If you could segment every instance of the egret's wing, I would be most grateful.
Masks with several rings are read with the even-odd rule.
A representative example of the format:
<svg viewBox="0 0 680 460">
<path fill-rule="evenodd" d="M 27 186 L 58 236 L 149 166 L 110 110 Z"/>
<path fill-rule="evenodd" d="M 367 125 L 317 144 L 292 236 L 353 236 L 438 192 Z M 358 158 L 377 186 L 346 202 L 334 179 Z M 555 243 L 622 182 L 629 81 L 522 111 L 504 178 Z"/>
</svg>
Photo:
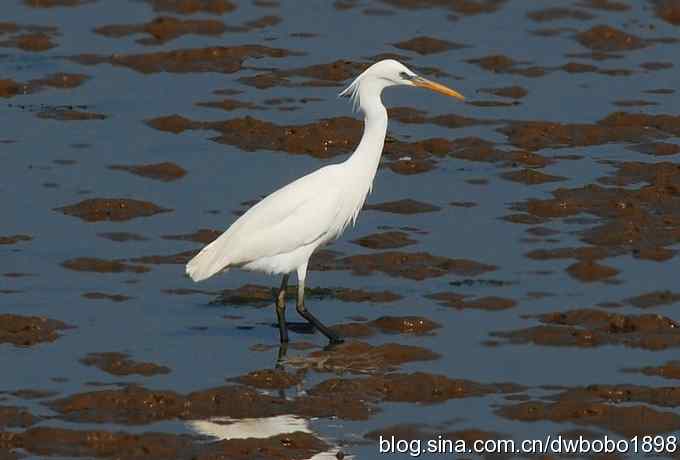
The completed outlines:
<svg viewBox="0 0 680 460">
<path fill-rule="evenodd" d="M 252 207 L 242 216 L 223 234 L 207 246 L 187 264 L 186 271 L 196 281 L 208 278 L 229 265 L 239 265 L 263 257 L 272 256 L 290 251 L 315 240 L 322 236 L 332 220 L 338 206 L 337 201 L 341 199 L 336 179 L 337 175 L 336 165 L 331 165 L 320 169 L 295 181 L 276 191 Z"/>
<path fill-rule="evenodd" d="M 276 225 L 293 213 L 300 207 L 313 200 L 333 188 L 335 183 L 336 165 L 331 165 L 315 171 L 294 181 L 275 191 L 254 205 L 230 226 L 224 235 L 244 232 L 255 232 Z"/>
<path fill-rule="evenodd" d="M 234 239 L 234 246 L 232 255 L 234 264 L 245 263 L 265 257 L 269 257 L 290 252 L 313 243 L 329 234 L 335 232 L 339 221 L 338 216 L 341 206 L 341 197 L 336 188 L 328 188 L 310 195 L 307 200 L 301 203 L 275 224 L 246 233 L 239 230 L 238 237 Z"/>
</svg>

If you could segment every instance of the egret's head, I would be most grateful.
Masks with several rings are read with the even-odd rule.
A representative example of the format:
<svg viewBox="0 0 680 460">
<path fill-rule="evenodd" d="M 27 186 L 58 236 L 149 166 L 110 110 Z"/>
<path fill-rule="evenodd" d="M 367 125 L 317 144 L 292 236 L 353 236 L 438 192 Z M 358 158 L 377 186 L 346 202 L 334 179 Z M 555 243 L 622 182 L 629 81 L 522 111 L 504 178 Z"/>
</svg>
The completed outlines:
<svg viewBox="0 0 680 460">
<path fill-rule="evenodd" d="M 351 97 L 356 105 L 360 104 L 360 100 L 362 90 L 368 91 L 379 95 L 382 90 L 387 87 L 400 85 L 407 86 L 414 86 L 429 89 L 436 92 L 462 100 L 465 98 L 456 91 L 441 84 L 432 81 L 418 75 L 401 63 L 392 59 L 387 59 L 378 62 L 372 65 L 361 74 L 345 89 L 339 95 Z"/>
</svg>

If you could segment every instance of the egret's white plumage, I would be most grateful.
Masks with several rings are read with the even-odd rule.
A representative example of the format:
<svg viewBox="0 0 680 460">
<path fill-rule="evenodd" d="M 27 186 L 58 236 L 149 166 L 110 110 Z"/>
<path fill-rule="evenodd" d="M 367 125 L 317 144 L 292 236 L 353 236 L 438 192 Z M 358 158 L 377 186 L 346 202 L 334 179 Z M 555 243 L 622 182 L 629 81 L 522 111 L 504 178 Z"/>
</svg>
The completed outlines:
<svg viewBox="0 0 680 460">
<path fill-rule="evenodd" d="M 204 280 L 223 270 L 233 267 L 264 272 L 270 274 L 284 274 L 284 285 L 290 272 L 298 271 L 298 311 L 332 340 L 337 338 L 304 309 L 304 284 L 309 258 L 317 248 L 332 239 L 337 238 L 350 223 L 354 223 L 372 186 L 383 148 L 388 119 L 386 110 L 380 98 L 383 89 L 390 86 L 403 85 L 424 87 L 451 96 L 462 98 L 456 91 L 420 77 L 396 60 L 383 60 L 371 66 L 356 78 L 340 95 L 349 96 L 364 115 L 365 126 L 362 138 L 354 153 L 344 162 L 323 167 L 277 190 L 252 207 L 238 219 L 217 239 L 203 248 L 186 266 L 186 273 L 195 281 Z M 281 341 L 287 341 L 287 334 L 280 315 Z"/>
<path fill-rule="evenodd" d="M 195 282 L 204 280 L 224 269 L 233 266 L 275 274 L 288 273 L 300 267 L 306 253 L 308 258 L 317 246 L 340 233 L 348 221 L 342 210 L 349 204 L 339 184 L 345 169 L 340 165 L 329 165 L 291 183 L 276 191 L 252 207 L 243 215 L 223 234 L 207 246 L 186 265 L 187 272 Z"/>
</svg>

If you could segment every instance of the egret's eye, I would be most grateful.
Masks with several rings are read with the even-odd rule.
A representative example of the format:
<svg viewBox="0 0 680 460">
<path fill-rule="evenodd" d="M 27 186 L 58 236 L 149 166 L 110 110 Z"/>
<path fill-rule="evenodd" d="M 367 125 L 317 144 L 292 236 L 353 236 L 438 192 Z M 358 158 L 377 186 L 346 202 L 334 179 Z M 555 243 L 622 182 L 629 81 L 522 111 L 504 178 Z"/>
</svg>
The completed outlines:
<svg viewBox="0 0 680 460">
<path fill-rule="evenodd" d="M 400 72 L 399 76 L 405 80 L 410 81 L 414 79 L 415 77 L 414 75 L 410 75 L 405 72 Z"/>
</svg>

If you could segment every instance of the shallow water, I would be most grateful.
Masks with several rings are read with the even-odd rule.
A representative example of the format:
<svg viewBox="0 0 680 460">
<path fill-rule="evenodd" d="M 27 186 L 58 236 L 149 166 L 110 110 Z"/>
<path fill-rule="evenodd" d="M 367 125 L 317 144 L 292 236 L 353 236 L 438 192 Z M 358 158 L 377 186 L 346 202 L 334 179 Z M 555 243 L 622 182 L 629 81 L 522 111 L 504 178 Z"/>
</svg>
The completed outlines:
<svg viewBox="0 0 680 460">
<path fill-rule="evenodd" d="M 653 314 L 680 321 L 677 311 L 680 178 L 675 154 L 660 156 L 631 150 L 637 145 L 655 142 L 678 145 L 680 93 L 648 93 L 677 86 L 677 27 L 656 14 L 672 2 L 615 2 L 626 10 L 593 8 L 602 2 L 497 2 L 497 9 L 471 14 L 468 6 L 495 2 L 452 2 L 449 9 L 434 1 L 355 1 L 307 4 L 244 1 L 225 13 L 154 11 L 153 1 L 61 2 L 72 6 L 34 7 L 41 2 L 13 0 L 3 7 L 3 22 L 54 27 L 51 49 L 32 51 L 10 46 L 0 48 L 0 78 L 18 82 L 17 90 L 2 91 L 0 132 L 2 236 L 27 235 L 30 239 L 1 243 L 0 313 L 48 317 L 76 327 L 57 332 L 59 338 L 29 346 L 0 343 L 2 406 L 20 406 L 41 419 L 21 427 L 0 419 L 2 431 L 20 432 L 38 427 L 197 435 L 186 421 L 203 418 L 296 420 L 292 427 L 328 444 L 330 451 L 361 458 L 378 458 L 377 442 L 366 434 L 409 423 L 425 433 L 459 433 L 452 437 L 537 438 L 584 429 L 593 436 L 676 435 L 680 425 L 675 394 L 652 389 L 675 386 L 678 371 L 667 376 L 623 370 L 661 366 L 677 357 L 676 323 L 656 329 L 619 315 Z M 309 307 L 327 324 L 418 315 L 442 326 L 424 334 L 374 332 L 348 341 L 423 347 L 439 355 L 439 359 L 399 363 L 376 370 L 344 347 L 332 352 L 343 365 L 327 368 L 312 359 L 326 343 L 320 334 L 295 333 L 282 368 L 305 373 L 301 381 L 285 390 L 287 399 L 304 402 L 313 386 L 330 378 L 384 377 L 385 372 L 437 374 L 487 385 L 505 381 L 518 385 L 511 391 L 466 392 L 432 401 L 425 388 L 417 398 L 374 397 L 368 405 L 376 411 L 363 420 L 293 408 L 291 413 L 256 413 L 243 418 L 224 411 L 158 414 L 140 425 L 124 418 L 151 409 L 137 399 L 114 421 L 103 406 L 87 406 L 97 421 L 78 411 L 69 415 L 43 403 L 89 392 L 137 386 L 186 394 L 225 385 L 225 380 L 276 366 L 279 350 L 273 309 L 254 300 L 213 302 L 221 291 L 249 284 L 276 286 L 280 280 L 235 270 L 196 286 L 184 276 L 183 263 L 153 264 L 130 259 L 199 249 L 202 243 L 163 238 L 208 229 L 225 230 L 245 204 L 322 165 L 346 158 L 346 150 L 331 158 L 215 142 L 220 130 L 190 129 L 177 134 L 153 128 L 147 121 L 176 114 L 194 121 L 215 122 L 247 116 L 285 126 L 315 123 L 324 118 L 357 116 L 337 93 L 350 79 L 280 74 L 270 88 L 256 89 L 241 78 L 345 60 L 365 66 L 381 53 L 395 53 L 408 65 L 455 88 L 468 97 L 466 104 L 411 89 L 389 89 L 382 97 L 386 105 L 424 111 L 424 117 L 452 114 L 494 122 L 454 128 L 430 119 L 411 124 L 392 118 L 386 150 L 369 204 L 411 199 L 438 207 L 438 211 L 410 214 L 364 210 L 356 226 L 327 248 L 347 256 L 380 252 L 351 242 L 387 228 L 403 231 L 417 243 L 391 250 L 470 260 L 498 268 L 476 275 L 444 270 L 429 278 L 426 270 L 442 262 L 425 261 L 411 277 L 395 265 L 360 275 L 365 266 L 334 263 L 308 274 L 309 287 L 388 291 L 402 297 L 392 302 L 362 302 L 330 296 L 311 298 Z M 78 63 L 79 55 L 121 56 L 183 49 L 260 45 L 289 51 L 286 57 L 247 57 L 231 72 L 191 68 L 173 72 L 175 62 L 165 61 L 149 74 L 122 65 Z M 108 38 L 93 29 L 112 24 L 143 24 L 161 15 L 186 20 L 213 20 L 235 27 L 266 15 L 281 18 L 277 24 L 210 35 L 181 35 L 162 44 L 137 44 L 148 33 Z M 129 452 L 81 447 L 55 432 L 43 438 L 0 441 L 0 457 L 11 451 L 33 458 L 133 456 Z M 87 221 L 56 210 L 92 198 L 143 200 L 172 211 L 120 221 Z M 516 396 L 549 407 L 568 388 L 593 385 L 637 385 L 622 392 L 610 388 L 568 400 L 572 406 L 524 421 L 503 415 L 502 407 L 520 404 Z M 564 333 L 509 342 L 493 333 L 523 330 L 541 324 L 535 316 L 580 308 L 590 308 L 617 316 L 603 319 L 591 311 L 582 322 L 552 321 Z M 80 362 L 88 353 L 121 352 L 133 361 L 168 366 L 170 373 L 114 375 Z M 592 186 L 618 188 L 611 196 L 591 188 L 544 211 L 529 207 L 530 225 L 501 219 L 522 212 L 530 200 L 550 200 L 554 190 Z M 603 24 L 629 36 L 592 47 L 613 47 L 599 60 L 579 54 L 594 52 L 577 40 L 577 34 Z M 67 269 L 63 262 L 82 257 L 123 261 L 149 271 L 113 273 Z M 605 133 L 586 131 L 615 111 L 671 116 L 662 127 L 649 117 Z M 172 161 L 187 173 L 165 182 L 107 167 L 157 164 Z M 555 140 L 556 127 L 535 133 L 531 143 L 499 131 L 528 121 L 576 124 Z M 425 55 L 393 46 L 421 35 L 466 46 Z M 532 185 L 503 179 L 501 174 L 527 168 L 564 179 Z M 36 81 L 54 73 L 83 74 L 88 79 L 72 88 L 56 88 Z M 622 162 L 667 163 L 647 175 L 639 164 L 627 181 L 611 184 Z M 531 250 L 587 247 L 586 256 L 527 258 Z M 106 119 L 64 120 L 39 117 L 63 114 L 64 106 L 76 106 L 77 111 L 105 115 Z M 587 271 L 580 277 L 566 270 L 580 259 L 616 269 L 618 273 Z M 196 446 L 165 455 L 153 449 L 139 458 L 173 458 L 220 440 L 189 438 Z M 521 63 L 485 69 L 469 60 L 501 54 Z M 227 111 L 195 104 L 229 98 L 256 105 Z M 516 100 L 479 91 L 511 86 L 523 87 L 528 94 Z M 410 175 L 394 172 L 406 156 L 414 164 L 430 163 L 429 171 Z M 568 12 L 551 21 L 534 21 L 527 13 L 558 7 Z M 446 138 L 448 152 L 433 155 L 417 141 Z M 661 300 L 639 309 L 630 298 L 659 291 Z M 557 69 L 570 61 L 597 67 L 588 72 L 572 73 Z M 443 292 L 466 295 L 448 306 L 428 296 Z M 98 235 L 125 231 L 139 238 L 119 243 Z M 26 389 L 52 392 L 39 400 L 10 394 Z M 514 300 L 512 308 L 493 309 L 491 296 Z M 92 292 L 126 296 L 118 301 L 82 297 Z M 538 153 L 541 164 L 526 162 L 514 151 Z M 481 141 L 500 152 L 494 161 L 486 161 Z M 467 136 L 481 139 L 463 155 L 459 146 Z M 613 103 L 640 99 L 656 105 L 621 107 Z M 198 289 L 208 292 L 173 296 L 168 289 Z M 0 35 L 1 43 L 31 32 L 10 31 Z M 597 69 L 625 69 L 630 75 L 602 75 Z M 537 226 L 555 231 L 537 236 L 526 231 Z M 587 232 L 613 222 L 599 238 Z M 502 106 L 476 106 L 477 101 L 516 103 Z M 522 75 L 530 67 L 542 68 L 543 76 Z M 537 29 L 554 29 L 552 36 L 535 35 Z M 240 90 L 234 95 L 212 94 L 217 90 Z M 640 65 L 665 62 L 658 71 Z M 475 203 L 472 207 L 451 206 L 452 201 Z M 631 408 L 649 408 L 645 419 Z M 574 20 L 574 10 L 593 17 Z M 290 307 L 288 321 L 300 321 Z M 301 144 L 313 150 L 312 136 Z M 638 39 L 642 48 L 626 49 Z M 661 256 L 640 256 L 641 249 Z M 349 392 L 350 401 L 365 398 Z M 197 1 L 184 4 L 229 4 Z"/>
</svg>

